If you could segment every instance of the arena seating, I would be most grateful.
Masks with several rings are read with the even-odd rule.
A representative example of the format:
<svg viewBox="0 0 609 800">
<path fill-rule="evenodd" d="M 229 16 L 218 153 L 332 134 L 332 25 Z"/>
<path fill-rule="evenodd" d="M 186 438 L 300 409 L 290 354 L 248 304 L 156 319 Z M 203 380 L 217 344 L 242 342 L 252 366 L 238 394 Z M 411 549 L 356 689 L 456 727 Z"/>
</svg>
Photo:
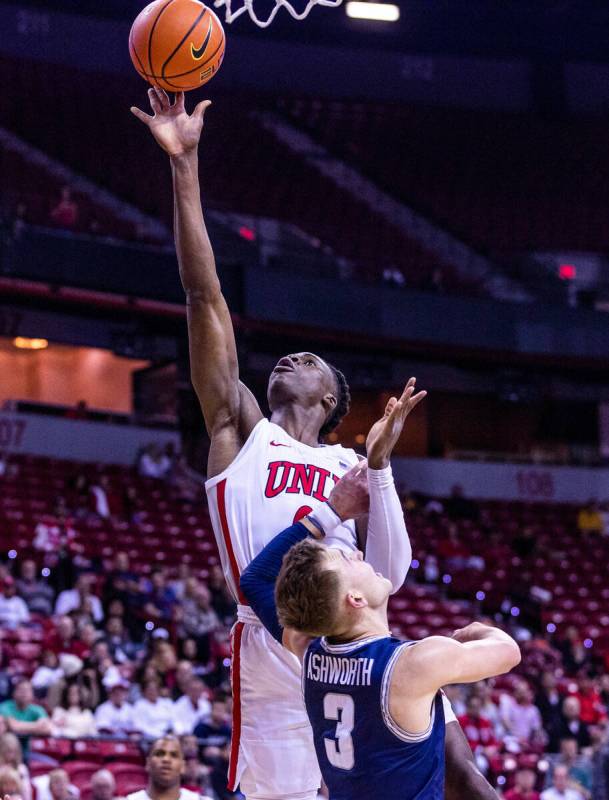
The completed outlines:
<svg viewBox="0 0 609 800">
<path fill-rule="evenodd" d="M 605 177 L 607 165 L 605 120 L 599 119 L 544 119 L 526 114 L 471 110 L 424 108 L 297 98 L 285 98 L 278 105 L 291 120 L 308 131 L 332 152 L 346 159 L 389 191 L 478 249 L 496 257 L 520 251 L 563 249 L 605 251 L 609 248 L 609 235 L 606 222 L 609 215 L 609 194 Z"/>
<path fill-rule="evenodd" d="M 226 95 L 218 98 L 208 115 L 201 154 L 201 173 L 205 204 L 218 209 L 269 217 L 292 223 L 356 265 L 356 277 L 366 281 L 379 281 L 386 267 L 398 268 L 405 277 L 407 286 L 423 288 L 432 287 L 432 274 L 441 268 L 443 290 L 478 294 L 477 286 L 456 276 L 453 269 L 370 209 L 307 164 L 258 125 L 252 113 L 271 102 L 265 98 Z M 131 78 L 75 73 L 62 66 L 0 59 L 0 65 L 7 81 L 18 91 L 36 92 L 36 103 L 6 105 L 0 111 L 0 124 L 138 208 L 172 225 L 172 200 L 168 165 L 163 154 L 129 112 L 130 105 L 148 106 L 144 84 L 135 76 Z M 62 127 L 38 124 L 40 119 L 53 119 L 56 115 L 67 121 Z M 96 113 L 97 101 L 104 115 Z"/>
</svg>

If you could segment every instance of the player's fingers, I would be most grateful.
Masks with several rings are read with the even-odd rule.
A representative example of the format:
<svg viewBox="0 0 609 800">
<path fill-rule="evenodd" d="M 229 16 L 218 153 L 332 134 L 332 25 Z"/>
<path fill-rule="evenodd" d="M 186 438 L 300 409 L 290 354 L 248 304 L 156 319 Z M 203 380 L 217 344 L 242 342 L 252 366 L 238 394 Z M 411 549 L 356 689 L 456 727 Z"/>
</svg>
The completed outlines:
<svg viewBox="0 0 609 800">
<path fill-rule="evenodd" d="M 205 100 L 198 103 L 194 110 L 193 115 L 203 119 L 205 114 L 207 109 L 211 104 L 211 100 Z"/>
<path fill-rule="evenodd" d="M 185 92 L 177 92 L 175 96 L 175 101 L 174 105 L 178 111 L 185 111 Z"/>
<path fill-rule="evenodd" d="M 397 397 L 391 397 L 387 403 L 385 408 L 384 415 L 385 417 L 389 417 L 394 409 L 398 401 Z"/>
<path fill-rule="evenodd" d="M 148 91 L 149 98 L 151 107 L 154 113 L 157 114 L 161 113 L 162 109 L 162 105 L 155 88 L 151 87 Z"/>
<path fill-rule="evenodd" d="M 412 410 L 427 396 L 427 392 L 423 390 L 410 398 L 408 411 L 410 412 Z"/>
<path fill-rule="evenodd" d="M 153 117 L 145 113 L 136 107 L 131 107 L 130 110 L 135 116 L 145 124 L 148 126 Z"/>
<path fill-rule="evenodd" d="M 156 95 L 160 103 L 162 108 L 165 109 L 169 108 L 171 105 L 168 95 L 165 90 L 159 87 L 155 86 L 154 89 Z"/>
</svg>

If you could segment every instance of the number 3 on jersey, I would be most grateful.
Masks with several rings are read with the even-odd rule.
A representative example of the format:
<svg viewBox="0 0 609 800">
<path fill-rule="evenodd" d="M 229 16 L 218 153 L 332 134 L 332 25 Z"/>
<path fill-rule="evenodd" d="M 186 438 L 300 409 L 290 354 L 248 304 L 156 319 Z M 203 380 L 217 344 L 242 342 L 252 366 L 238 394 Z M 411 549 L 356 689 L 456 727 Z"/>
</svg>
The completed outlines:
<svg viewBox="0 0 609 800">
<path fill-rule="evenodd" d="M 335 732 L 335 737 L 331 739 L 327 737 L 324 740 L 327 758 L 332 766 L 345 770 L 351 770 L 354 766 L 355 761 L 354 756 L 353 740 L 351 734 L 354 727 L 354 700 L 349 694 L 327 693 L 324 697 L 323 703 L 325 720 L 337 720 Z"/>
</svg>

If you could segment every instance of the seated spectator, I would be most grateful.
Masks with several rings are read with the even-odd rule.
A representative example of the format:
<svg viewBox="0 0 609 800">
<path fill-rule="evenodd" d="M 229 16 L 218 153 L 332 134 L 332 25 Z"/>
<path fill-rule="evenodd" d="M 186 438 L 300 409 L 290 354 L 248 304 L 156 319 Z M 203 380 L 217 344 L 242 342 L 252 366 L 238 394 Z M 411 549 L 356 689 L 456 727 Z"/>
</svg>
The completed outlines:
<svg viewBox="0 0 609 800">
<path fill-rule="evenodd" d="M 479 681 L 471 687 L 471 694 L 479 698 L 481 703 L 480 714 L 491 722 L 495 738 L 498 739 L 503 735 L 503 728 L 501 724 L 500 713 L 498 706 L 493 700 L 491 686 L 488 681 Z"/>
<path fill-rule="evenodd" d="M 154 668 L 157 678 L 161 684 L 168 690 L 175 686 L 177 667 L 177 658 L 174 647 L 167 641 L 168 637 L 168 632 L 164 629 L 157 628 L 154 632 L 153 637 L 153 654 L 148 663 L 150 667 Z"/>
<path fill-rule="evenodd" d="M 57 204 L 50 212 L 50 220 L 62 229 L 74 229 L 77 223 L 79 212 L 79 206 L 73 198 L 70 186 L 64 186 L 61 191 L 61 198 Z"/>
<path fill-rule="evenodd" d="M 181 627 L 184 636 L 192 638 L 197 642 L 199 660 L 205 663 L 209 660 L 210 650 L 210 634 L 220 626 L 220 620 L 211 605 L 211 593 L 204 584 L 195 581 L 188 581 L 185 595 L 181 609 L 182 616 Z"/>
<path fill-rule="evenodd" d="M 32 679 L 32 685 L 38 697 L 45 698 L 49 689 L 54 686 L 61 683 L 65 676 L 64 671 L 61 667 L 58 654 L 53 651 L 48 649 L 42 652 L 41 662 L 33 674 Z"/>
<path fill-rule="evenodd" d="M 74 788 L 70 783 L 68 773 L 62 769 L 55 769 L 49 773 L 49 788 L 50 800 L 71 800 L 75 797 Z M 37 793 L 37 800 L 41 799 Z M 78 797 L 78 792 L 76 789 L 76 797 Z"/>
<path fill-rule="evenodd" d="M 208 586 L 211 592 L 212 598 L 212 606 L 221 620 L 226 624 L 232 625 L 236 612 L 236 603 L 226 582 L 220 565 L 214 565 L 211 570 L 208 582 Z"/>
<path fill-rule="evenodd" d="M 45 649 L 50 650 L 57 654 L 68 653 L 76 656 L 82 659 L 86 658 L 89 647 L 76 635 L 74 622 L 71 617 L 65 615 L 58 618 L 54 629 L 47 634 L 44 644 Z"/>
<path fill-rule="evenodd" d="M 584 795 L 576 789 L 570 787 L 567 767 L 563 765 L 557 765 L 554 770 L 552 777 L 552 786 L 541 793 L 541 800 L 585 800 Z"/>
<path fill-rule="evenodd" d="M 10 695 L 12 690 L 12 673 L 9 666 L 6 649 L 3 645 L 1 638 L 0 640 L 0 701 L 7 699 Z"/>
<path fill-rule="evenodd" d="M 598 503 L 594 500 L 590 500 L 586 506 L 579 511 L 577 518 L 577 527 L 579 532 L 583 535 L 599 535 L 603 533 L 603 520 L 598 507 Z"/>
<path fill-rule="evenodd" d="M 461 726 L 476 760 L 479 769 L 485 774 L 488 770 L 489 760 L 499 752 L 499 744 L 495 738 L 491 722 L 482 716 L 481 711 L 482 704 L 480 698 L 471 693 L 466 705 L 466 714 L 457 718 Z"/>
<path fill-rule="evenodd" d="M 60 705 L 55 708 L 51 717 L 52 727 L 52 735 L 74 739 L 95 736 L 97 731 L 95 722 L 92 712 L 86 705 L 88 699 L 84 688 L 77 684 L 72 683 L 65 687 Z"/>
<path fill-rule="evenodd" d="M 175 701 L 188 692 L 192 678 L 195 676 L 195 666 L 193 662 L 187 659 L 183 659 L 177 662 L 175 673 L 175 684 L 172 690 L 172 699 Z"/>
<path fill-rule="evenodd" d="M 214 747 L 221 748 L 230 742 L 231 736 L 231 730 L 229 718 L 227 711 L 226 701 L 218 697 L 212 701 L 210 717 L 208 721 L 199 723 L 194 730 L 194 734 L 201 745 L 205 747 Z"/>
<path fill-rule="evenodd" d="M 25 602 L 21 597 L 17 596 L 17 589 L 15 580 L 10 576 L 6 576 L 3 580 L 3 587 L 0 593 L 0 626 L 8 629 L 13 630 L 29 622 L 30 618 L 30 613 Z"/>
<path fill-rule="evenodd" d="M 147 680 L 143 688 L 143 696 L 134 705 L 134 726 L 145 738 L 153 739 L 160 737 L 172 730 L 173 712 L 173 703 L 167 698 L 160 697 L 160 687 L 158 682 L 154 680 Z"/>
<path fill-rule="evenodd" d="M 126 609 L 134 606 L 139 602 L 142 593 L 141 582 L 138 576 L 131 570 L 128 554 L 122 551 L 120 551 L 115 554 L 112 568 L 107 577 L 104 589 L 104 598 L 106 605 L 115 600 L 119 600 Z"/>
<path fill-rule="evenodd" d="M 126 681 L 119 681 L 108 689 L 109 699 L 97 707 L 94 715 L 97 728 L 100 734 L 121 737 L 128 735 L 134 728 L 134 708 L 127 700 L 129 685 Z"/>
<path fill-rule="evenodd" d="M 81 548 L 76 544 L 77 533 L 72 524 L 71 520 L 65 517 L 56 518 L 52 516 L 46 516 L 41 519 L 35 527 L 34 534 L 33 546 L 36 550 L 47 553 L 61 555 L 62 551 L 74 553 L 79 552 Z"/>
<path fill-rule="evenodd" d="M 137 656 L 138 652 L 141 648 L 134 643 L 125 628 L 122 618 L 117 616 L 112 616 L 107 619 L 105 630 L 105 641 L 107 642 L 111 657 L 117 663 L 123 663 L 134 660 Z"/>
<path fill-rule="evenodd" d="M 580 715 L 581 711 L 580 703 L 576 696 L 569 696 L 563 702 L 562 711 L 563 717 L 557 731 L 559 741 L 563 739 L 575 739 L 579 748 L 589 747 L 590 743 L 590 735 L 588 727 L 581 719 Z"/>
<path fill-rule="evenodd" d="M 112 488 L 109 479 L 106 475 L 101 475 L 98 482 L 91 485 L 90 490 L 91 506 L 94 513 L 101 518 L 106 520 L 112 517 L 117 517 L 122 516 L 124 510 L 121 495 Z"/>
<path fill-rule="evenodd" d="M 607 711 L 598 691 L 594 680 L 592 679 L 587 671 L 583 671 L 578 678 L 578 682 L 579 686 L 578 690 L 574 695 L 579 700 L 580 706 L 580 718 L 582 722 L 589 726 L 599 724 L 607 719 Z"/>
<path fill-rule="evenodd" d="M 194 732 L 195 728 L 200 722 L 205 721 L 210 717 L 211 705 L 208 699 L 204 682 L 200 678 L 191 677 L 188 687 L 187 692 L 174 703 L 173 731 L 178 735 L 190 734 Z"/>
<path fill-rule="evenodd" d="M 538 708 L 533 704 L 531 689 L 525 681 L 520 681 L 515 688 L 513 695 L 503 694 L 500 699 L 501 720 L 506 733 L 510 737 L 511 745 L 514 750 L 526 750 L 530 746 L 544 743 L 545 737 L 540 713 Z"/>
<path fill-rule="evenodd" d="M 592 786 L 592 764 L 590 758 L 580 753 L 577 742 L 574 738 L 561 739 L 560 746 L 560 753 L 557 759 L 555 758 L 553 762 L 554 766 L 560 764 L 566 766 L 568 770 L 569 784 L 572 788 L 578 789 L 587 798 L 590 794 Z"/>
<path fill-rule="evenodd" d="M 450 496 L 445 502 L 444 507 L 447 514 L 451 520 L 477 520 L 479 516 L 479 509 L 475 501 L 465 497 L 462 486 L 457 484 L 452 487 Z"/>
<path fill-rule="evenodd" d="M 51 616 L 53 607 L 53 602 L 54 592 L 47 582 L 37 577 L 37 567 L 35 561 L 28 559 L 22 562 L 20 572 L 20 578 L 16 580 L 17 592 L 25 602 L 31 614 L 38 614 L 44 616 Z"/>
<path fill-rule="evenodd" d="M 22 786 L 21 796 L 23 800 L 31 800 L 32 794 L 29 771 L 23 760 L 23 753 L 22 748 L 16 735 L 12 733 L 5 733 L 0 736 L 0 767 L 11 767 L 17 772 Z"/>
<path fill-rule="evenodd" d="M 510 790 L 505 793 L 505 800 L 540 800 L 540 794 L 535 790 L 536 778 L 536 773 L 531 769 L 521 769 L 516 772 L 515 779 L 515 786 Z"/>
<path fill-rule="evenodd" d="M 173 616 L 173 611 L 177 601 L 176 595 L 168 584 L 165 570 L 157 569 L 151 574 L 150 581 L 147 581 L 146 592 L 147 596 L 144 611 L 148 616 L 167 622 L 171 621 Z"/>
<path fill-rule="evenodd" d="M 114 800 L 116 793 L 116 782 L 112 773 L 107 769 L 100 769 L 91 776 L 91 800 Z"/>
<path fill-rule="evenodd" d="M 535 703 L 540 711 L 544 728 L 548 735 L 548 746 L 551 752 L 557 752 L 559 741 L 559 730 L 561 726 L 562 718 L 562 698 L 557 689 L 557 682 L 555 674 L 553 670 L 545 670 L 541 676 L 540 688 L 535 698 Z"/>
<path fill-rule="evenodd" d="M 591 661 L 591 651 L 584 646 L 582 637 L 576 627 L 572 625 L 567 627 L 562 638 L 555 641 L 555 645 L 561 653 L 563 660 L 564 669 L 567 674 L 573 674 L 578 673 L 589 666 Z"/>
<path fill-rule="evenodd" d="M 83 574 L 79 576 L 73 589 L 67 589 L 61 592 L 56 600 L 55 609 L 55 615 L 67 615 L 74 611 L 82 609 L 90 612 L 95 622 L 99 623 L 103 621 L 104 615 L 100 598 L 95 595 L 92 590 L 95 580 L 95 576 L 91 574 Z"/>
<path fill-rule="evenodd" d="M 210 800 L 212 799 L 180 787 L 182 775 L 185 768 L 185 764 L 180 742 L 178 738 L 170 735 L 161 737 L 154 741 L 147 757 L 146 768 L 148 775 L 148 784 L 146 789 L 127 795 L 126 800 L 152 800 L 152 798 L 177 798 L 177 800 Z"/>
<path fill-rule="evenodd" d="M 29 742 L 30 736 L 45 736 L 50 735 L 51 729 L 50 721 L 46 712 L 42 707 L 33 703 L 34 697 L 31 683 L 27 678 L 22 678 L 15 683 L 12 700 L 7 700 L 0 704 L 0 716 L 5 718 L 6 724 L 9 731 L 16 734 L 19 738 L 23 748 L 24 758 L 27 762 L 29 754 Z"/>
<path fill-rule="evenodd" d="M 16 769 L 9 766 L 0 766 L 0 796 L 5 799 L 16 800 L 25 800 L 23 789 L 23 783 Z"/>
</svg>

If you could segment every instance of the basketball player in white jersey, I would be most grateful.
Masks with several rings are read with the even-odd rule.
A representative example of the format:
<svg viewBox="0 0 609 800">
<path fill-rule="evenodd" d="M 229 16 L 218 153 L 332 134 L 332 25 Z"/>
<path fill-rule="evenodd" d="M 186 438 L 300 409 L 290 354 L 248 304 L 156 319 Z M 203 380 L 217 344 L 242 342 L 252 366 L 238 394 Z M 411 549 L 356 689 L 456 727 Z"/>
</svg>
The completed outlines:
<svg viewBox="0 0 609 800">
<path fill-rule="evenodd" d="M 233 632 L 233 670 L 234 715 L 229 787 L 240 785 L 249 800 L 315 800 L 319 783 L 319 771 L 301 691 L 299 662 L 267 633 L 239 593 L 239 575 L 276 532 L 307 513 L 333 515 L 327 503 L 334 484 L 358 461 L 355 452 L 338 446 L 320 446 L 320 438 L 335 428 L 349 408 L 349 391 L 343 375 L 318 356 L 307 352 L 281 358 L 270 377 L 268 392 L 271 421 L 265 419 L 253 394 L 240 382 L 235 339 L 228 307 L 221 292 L 212 249 L 203 220 L 198 173 L 198 145 L 209 100 L 199 103 L 191 116 L 185 112 L 183 93 L 178 93 L 173 105 L 163 90 L 149 89 L 152 116 L 132 107 L 132 113 L 148 126 L 157 142 L 170 156 L 174 187 L 175 235 L 181 280 L 186 291 L 192 379 L 211 440 L 207 488 L 210 511 L 225 576 L 239 604 L 239 621 Z M 359 545 L 374 568 L 389 578 L 395 591 L 402 585 L 410 564 L 411 550 L 399 504 L 377 510 L 357 532 L 352 520 L 339 526 L 335 545 L 352 550 Z M 455 766 L 455 784 L 461 788 L 449 800 L 467 796 L 469 800 L 493 800 L 497 797 L 486 783 L 478 792 L 471 767 L 465 764 L 462 732 L 455 760 L 447 751 L 447 773 Z M 411 400 L 415 385 L 412 378 L 405 390 Z"/>
<path fill-rule="evenodd" d="M 153 742 L 146 759 L 146 770 L 148 774 L 148 783 L 147 788 L 127 795 L 126 800 L 212 800 L 207 795 L 203 796 L 196 792 L 181 787 L 181 780 L 185 767 L 184 757 L 179 739 L 173 735 L 168 735 L 158 739 Z"/>
</svg>

